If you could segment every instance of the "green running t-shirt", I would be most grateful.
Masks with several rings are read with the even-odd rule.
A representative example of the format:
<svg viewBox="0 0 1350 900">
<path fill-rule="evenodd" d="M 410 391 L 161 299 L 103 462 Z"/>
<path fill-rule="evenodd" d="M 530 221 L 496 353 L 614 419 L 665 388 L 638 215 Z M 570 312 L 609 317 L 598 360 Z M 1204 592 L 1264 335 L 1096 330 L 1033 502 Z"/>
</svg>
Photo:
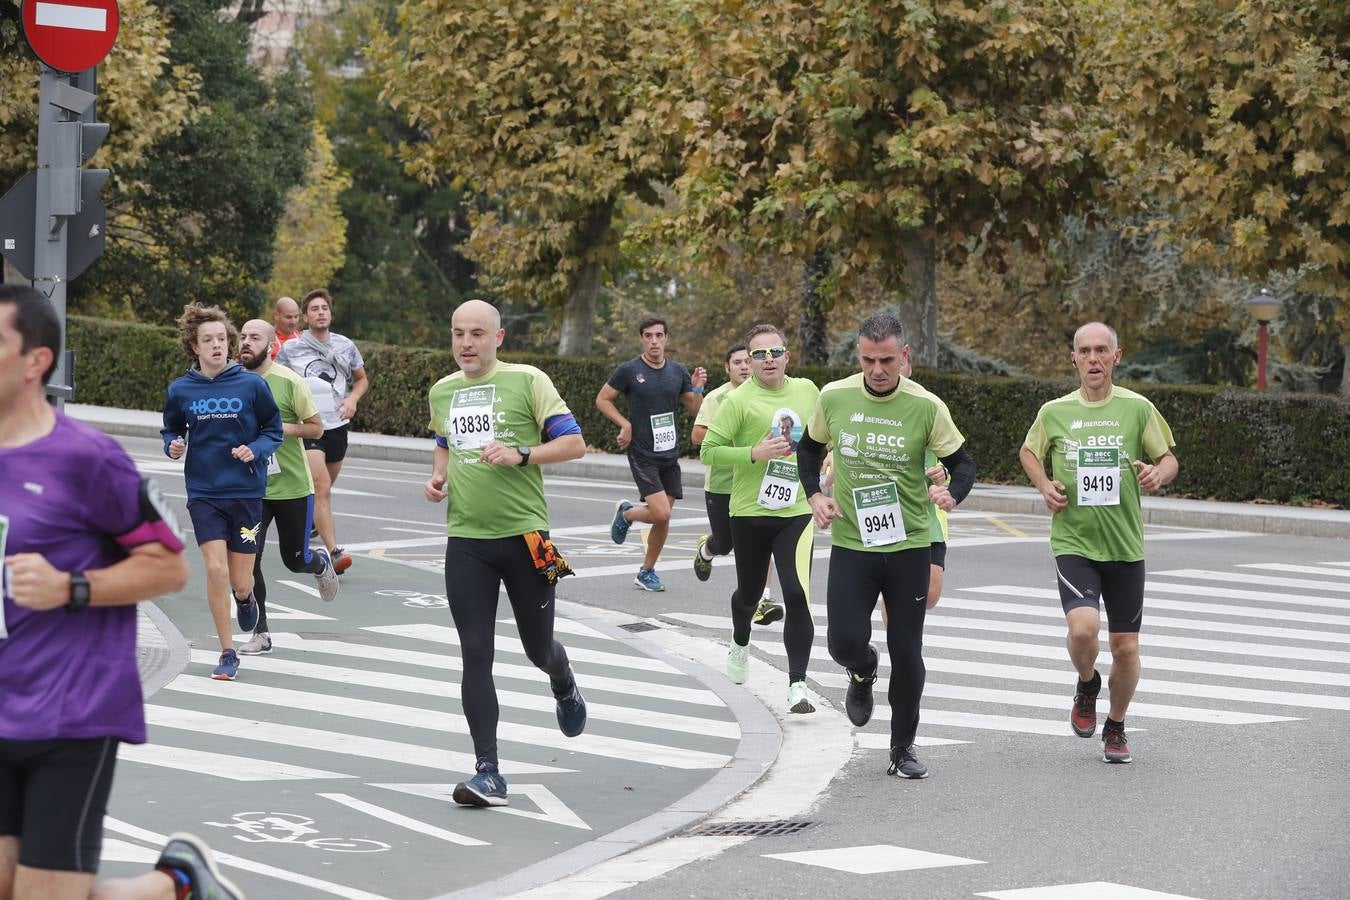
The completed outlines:
<svg viewBox="0 0 1350 900">
<path fill-rule="evenodd" d="M 723 399 L 704 439 L 700 455 L 705 464 L 730 466 L 734 472 L 729 512 L 733 516 L 763 516 L 788 517 L 811 514 L 798 476 L 795 450 L 819 395 L 819 389 L 809 379 L 786 377 L 780 389 L 771 390 L 752 377 Z M 751 461 L 751 449 L 770 434 L 788 437 L 791 455 L 771 460 Z"/>
<path fill-rule="evenodd" d="M 897 389 L 886 397 L 876 397 L 865 389 L 862 373 L 825 385 L 807 426 L 810 437 L 823 444 L 832 444 L 835 476 L 833 495 L 843 514 L 831 524 L 832 545 L 856 550 L 887 552 L 931 546 L 929 483 L 925 475 L 925 450 L 943 458 L 956 452 L 965 442 L 943 401 L 910 379 L 901 377 Z"/>
<path fill-rule="evenodd" d="M 1078 390 L 1042 405 L 1023 443 L 1041 461 L 1049 457 L 1048 476 L 1063 483 L 1069 506 L 1052 517 L 1051 544 L 1053 555 L 1078 555 L 1094 561 L 1134 562 L 1144 559 L 1142 518 L 1135 460 L 1157 461 L 1175 445 L 1170 428 L 1150 401 L 1135 392 L 1113 385 L 1110 395 L 1103 401 L 1086 401 Z"/>
<path fill-rule="evenodd" d="M 302 440 L 294 435 L 283 436 L 282 442 L 269 465 L 269 473 L 264 500 L 286 500 L 306 497 L 314 493 L 313 477 L 309 468 Z M 284 424 L 298 424 L 310 417 L 320 413 L 308 384 L 304 378 L 285 366 L 274 363 L 264 377 L 270 389 Z"/>
<path fill-rule="evenodd" d="M 710 426 L 721 402 L 736 386 L 729 381 L 714 389 L 704 397 L 694 424 L 706 428 Z M 733 473 L 731 467 L 723 466 L 706 465 L 704 490 L 708 493 L 727 494 L 732 493 Z"/>
<path fill-rule="evenodd" d="M 428 427 L 449 442 L 447 532 L 449 536 L 482 539 L 510 537 L 548 528 L 548 512 L 540 466 L 506 466 L 480 462 L 481 447 L 493 440 L 512 447 L 540 445 L 544 426 L 551 417 L 571 412 L 546 374 L 533 366 L 498 361 L 488 375 L 471 380 L 461 371 L 439 380 L 429 391 L 430 419 Z"/>
</svg>

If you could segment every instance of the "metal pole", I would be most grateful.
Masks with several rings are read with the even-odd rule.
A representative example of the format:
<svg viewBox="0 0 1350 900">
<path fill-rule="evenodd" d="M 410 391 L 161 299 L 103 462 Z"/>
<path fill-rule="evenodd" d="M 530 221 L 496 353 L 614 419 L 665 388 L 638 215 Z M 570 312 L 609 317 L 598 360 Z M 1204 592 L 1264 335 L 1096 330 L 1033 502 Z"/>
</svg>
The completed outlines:
<svg viewBox="0 0 1350 900">
<path fill-rule="evenodd" d="M 33 286 L 50 300 L 61 324 L 62 353 L 57 356 L 57 367 L 48 386 L 48 397 L 59 410 L 70 395 L 70 379 L 64 351 L 66 340 L 67 235 L 66 217 L 53 214 L 53 201 L 60 188 L 55 182 L 60 158 L 58 145 L 58 116 L 63 116 L 55 102 L 59 82 L 63 80 L 69 85 L 69 77 L 43 64 L 41 71 L 40 86 L 34 245 Z"/>
<path fill-rule="evenodd" d="M 1257 390 L 1266 390 L 1267 353 L 1268 339 L 1268 321 L 1258 321 L 1258 365 Z"/>
</svg>

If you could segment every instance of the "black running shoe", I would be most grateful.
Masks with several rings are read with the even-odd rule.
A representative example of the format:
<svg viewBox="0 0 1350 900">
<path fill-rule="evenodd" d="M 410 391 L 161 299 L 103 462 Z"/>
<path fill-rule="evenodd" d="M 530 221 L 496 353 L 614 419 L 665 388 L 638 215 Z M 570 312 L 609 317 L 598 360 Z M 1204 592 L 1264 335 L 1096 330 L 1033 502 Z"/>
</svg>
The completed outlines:
<svg viewBox="0 0 1350 900">
<path fill-rule="evenodd" d="M 849 681 L 845 701 L 846 712 L 851 723 L 858 728 L 866 725 L 872 716 L 874 705 L 873 686 L 876 680 L 876 666 L 875 661 L 870 674 L 863 676 L 848 670 Z M 874 661 L 876 655 L 873 649 Z"/>
<path fill-rule="evenodd" d="M 919 760 L 915 754 L 914 745 L 912 744 L 905 748 L 892 747 L 890 751 L 891 764 L 888 770 L 888 775 L 913 779 L 920 779 L 928 777 L 929 773 L 927 766 Z"/>
<path fill-rule="evenodd" d="M 576 737 L 584 731 L 587 719 L 587 710 L 585 701 L 580 692 L 574 675 L 572 675 L 572 686 L 568 692 L 556 698 L 556 714 L 559 727 L 563 734 L 568 737 Z"/>
</svg>

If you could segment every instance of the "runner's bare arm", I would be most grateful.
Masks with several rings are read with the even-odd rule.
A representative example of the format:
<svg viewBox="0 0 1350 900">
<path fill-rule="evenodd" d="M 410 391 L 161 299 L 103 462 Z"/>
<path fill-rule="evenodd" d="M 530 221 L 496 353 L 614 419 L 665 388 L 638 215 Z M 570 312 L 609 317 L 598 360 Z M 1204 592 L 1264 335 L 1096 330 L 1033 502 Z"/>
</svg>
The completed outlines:
<svg viewBox="0 0 1350 900">
<path fill-rule="evenodd" d="M 1156 492 L 1176 478 L 1179 472 L 1179 462 L 1173 453 L 1168 452 L 1151 465 L 1136 459 L 1133 464 L 1138 472 L 1138 482 L 1141 489 L 1147 492 Z"/>
<path fill-rule="evenodd" d="M 352 370 L 352 379 L 349 394 L 339 405 L 338 413 L 344 420 L 354 417 L 359 402 L 369 389 L 370 383 L 364 367 Z"/>
<path fill-rule="evenodd" d="M 1048 509 L 1053 513 L 1063 511 L 1067 506 L 1067 498 L 1064 492 L 1064 484 L 1057 480 L 1051 480 L 1046 473 L 1043 462 L 1024 444 L 1019 450 L 1019 459 L 1024 470 L 1031 482 L 1041 494 Z"/>
<path fill-rule="evenodd" d="M 316 414 L 299 423 L 283 423 L 283 432 L 285 436 L 306 439 L 316 439 L 323 436 L 323 428 L 320 415 Z"/>
<path fill-rule="evenodd" d="M 130 548 L 129 557 L 109 567 L 84 572 L 89 581 L 91 606 L 117 606 L 137 603 L 181 590 L 187 581 L 188 569 L 184 555 L 155 541 Z M 49 610 L 65 606 L 70 600 L 70 573 L 57 570 L 39 553 L 23 553 L 7 557 L 5 562 L 9 569 L 12 595 L 19 606 L 37 610 Z"/>
<path fill-rule="evenodd" d="M 608 419 L 619 427 L 618 446 L 625 450 L 631 439 L 632 424 L 618 409 L 614 401 L 620 394 L 617 389 L 607 383 L 600 389 L 595 401 L 596 408 Z"/>
<path fill-rule="evenodd" d="M 448 492 L 445 488 L 449 459 L 449 449 L 436 444 L 433 456 L 433 471 L 431 476 L 424 485 L 424 495 L 429 502 L 438 503 L 446 499 Z"/>
</svg>

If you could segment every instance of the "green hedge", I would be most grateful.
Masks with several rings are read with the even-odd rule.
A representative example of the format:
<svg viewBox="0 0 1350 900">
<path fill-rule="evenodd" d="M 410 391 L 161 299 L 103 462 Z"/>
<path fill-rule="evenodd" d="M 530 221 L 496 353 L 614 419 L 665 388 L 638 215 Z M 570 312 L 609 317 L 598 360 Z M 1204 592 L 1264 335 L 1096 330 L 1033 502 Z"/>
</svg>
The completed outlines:
<svg viewBox="0 0 1350 900">
<path fill-rule="evenodd" d="M 1174 431 L 1182 471 L 1170 494 L 1239 501 L 1323 502 L 1350 507 L 1350 404 L 1335 397 L 1276 394 L 1200 386 L 1137 385 L 1157 406 Z M 188 367 L 172 329 L 71 316 L 70 344 L 77 354 L 77 402 L 137 409 L 161 410 L 166 384 Z M 1073 389 L 1072 382 L 928 372 L 918 372 L 916 378 L 947 403 L 978 464 L 981 480 L 1026 483 L 1016 456 L 1019 446 L 1040 405 Z M 433 382 L 456 369 L 451 352 L 362 342 L 361 348 L 374 385 L 353 423 L 357 430 L 404 435 L 426 435 L 426 392 Z M 617 429 L 595 410 L 594 397 L 615 366 L 614 361 L 509 353 L 503 358 L 544 368 L 577 417 L 589 445 L 614 453 Z M 824 383 L 853 373 L 850 368 L 794 367 L 793 374 Z M 685 454 L 694 453 L 687 439 L 693 420 L 681 412 L 678 422 Z M 725 379 L 717 360 L 709 358 L 710 388 Z"/>
</svg>

